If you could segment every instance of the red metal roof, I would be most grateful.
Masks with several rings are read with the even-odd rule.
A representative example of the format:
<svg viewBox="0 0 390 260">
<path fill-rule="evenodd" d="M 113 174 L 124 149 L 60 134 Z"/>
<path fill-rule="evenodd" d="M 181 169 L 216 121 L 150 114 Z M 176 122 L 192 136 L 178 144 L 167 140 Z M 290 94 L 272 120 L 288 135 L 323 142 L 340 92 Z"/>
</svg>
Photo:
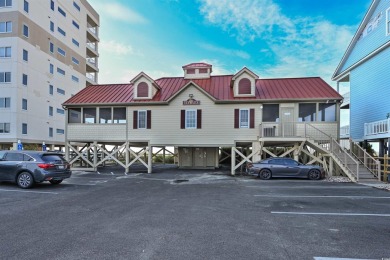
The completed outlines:
<svg viewBox="0 0 390 260">
<path fill-rule="evenodd" d="M 154 82 L 161 88 L 151 100 L 134 100 L 133 93 L 133 85 L 131 84 L 90 85 L 66 101 L 63 105 L 82 104 L 114 104 L 137 103 L 166 102 L 176 94 L 191 81 L 205 91 L 217 101 L 221 101 L 268 100 L 285 100 L 326 99 L 339 100 L 343 98 L 334 89 L 319 77 L 305 78 L 256 79 L 255 97 L 234 97 L 233 89 L 231 86 L 231 82 L 233 75 L 225 75 L 223 76 L 212 76 L 206 79 L 185 79 L 182 77 L 160 78 Z"/>
<path fill-rule="evenodd" d="M 210 64 L 200 62 L 198 63 L 192 63 L 182 66 L 182 68 L 208 68 L 213 66 Z"/>
</svg>

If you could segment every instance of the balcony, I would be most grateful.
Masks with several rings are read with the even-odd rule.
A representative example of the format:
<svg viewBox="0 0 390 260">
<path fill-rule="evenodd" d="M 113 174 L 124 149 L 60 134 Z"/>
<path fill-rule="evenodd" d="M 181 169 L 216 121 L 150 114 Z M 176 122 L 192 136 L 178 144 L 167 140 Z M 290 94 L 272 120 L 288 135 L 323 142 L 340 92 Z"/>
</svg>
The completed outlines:
<svg viewBox="0 0 390 260">
<path fill-rule="evenodd" d="M 97 62 L 97 58 L 95 57 L 92 58 L 88 57 L 87 56 L 86 62 L 87 60 L 86 65 L 87 65 L 86 67 L 86 71 L 89 72 L 97 72 L 99 71 Z"/>
<path fill-rule="evenodd" d="M 288 139 L 307 138 L 311 139 L 315 141 L 328 141 L 332 137 L 337 139 L 338 131 L 338 126 L 337 122 L 283 122 L 285 123 L 277 122 L 273 122 L 271 123 L 264 123 L 260 124 L 260 139 Z"/>
<path fill-rule="evenodd" d="M 87 39 L 92 42 L 97 42 L 99 41 L 98 32 L 98 28 L 97 26 L 95 27 L 89 24 L 87 24 Z"/>
<path fill-rule="evenodd" d="M 386 119 L 384 120 L 383 120 L 367 123 L 364 124 L 364 139 L 374 139 L 389 138 L 390 136 L 390 119 Z"/>
<path fill-rule="evenodd" d="M 350 135 L 350 126 L 348 125 L 346 126 L 344 126 L 340 127 L 340 139 L 349 139 Z"/>
<path fill-rule="evenodd" d="M 97 84 L 97 74 L 95 73 L 86 73 L 86 78 L 87 80 L 86 85 L 90 85 L 93 84 L 91 85 Z"/>
<path fill-rule="evenodd" d="M 100 56 L 98 54 L 98 50 L 97 43 L 93 42 L 87 42 L 86 47 L 87 45 L 87 56 L 90 57 L 96 57 Z"/>
<path fill-rule="evenodd" d="M 350 92 L 348 92 L 342 95 L 344 99 L 342 105 L 341 103 L 340 109 L 349 109 L 350 103 Z"/>
</svg>

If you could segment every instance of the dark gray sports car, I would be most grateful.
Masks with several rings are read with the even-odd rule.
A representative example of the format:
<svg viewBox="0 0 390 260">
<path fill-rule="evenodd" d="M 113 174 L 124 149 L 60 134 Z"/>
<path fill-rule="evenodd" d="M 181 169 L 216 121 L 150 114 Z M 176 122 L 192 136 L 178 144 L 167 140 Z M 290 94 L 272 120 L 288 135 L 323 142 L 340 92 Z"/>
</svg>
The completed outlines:
<svg viewBox="0 0 390 260">
<path fill-rule="evenodd" d="M 312 180 L 318 180 L 324 177 L 324 171 L 322 167 L 314 165 L 305 165 L 298 162 L 290 158 L 270 158 L 257 162 L 247 164 L 247 170 L 248 174 L 252 175 L 256 175 L 262 179 L 269 179 L 272 177 L 289 177 L 304 178 L 308 178 Z"/>
</svg>

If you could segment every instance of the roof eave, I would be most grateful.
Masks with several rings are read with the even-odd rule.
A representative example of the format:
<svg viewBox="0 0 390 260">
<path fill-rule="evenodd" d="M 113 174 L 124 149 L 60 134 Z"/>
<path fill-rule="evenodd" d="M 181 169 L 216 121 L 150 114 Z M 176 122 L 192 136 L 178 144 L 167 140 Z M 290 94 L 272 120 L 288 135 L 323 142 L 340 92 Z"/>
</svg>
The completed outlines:
<svg viewBox="0 0 390 260">
<path fill-rule="evenodd" d="M 376 7 L 377 7 L 380 1 L 381 0 L 373 0 L 367 12 L 357 30 L 349 45 L 348 46 L 346 51 L 343 56 L 334 73 L 332 76 L 332 80 L 338 77 L 338 75 L 339 71 L 344 64 L 348 56 L 349 56 L 359 37 L 358 37 L 364 29 Z M 343 71 L 341 74 L 345 73 Z"/>
</svg>

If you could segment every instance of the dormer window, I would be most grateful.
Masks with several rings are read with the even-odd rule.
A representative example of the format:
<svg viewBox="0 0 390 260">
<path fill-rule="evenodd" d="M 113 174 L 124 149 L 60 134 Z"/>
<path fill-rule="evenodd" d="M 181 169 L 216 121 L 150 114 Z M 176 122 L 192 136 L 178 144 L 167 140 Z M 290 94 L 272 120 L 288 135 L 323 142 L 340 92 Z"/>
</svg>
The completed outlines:
<svg viewBox="0 0 390 260">
<path fill-rule="evenodd" d="M 137 86 L 137 96 L 138 98 L 147 97 L 145 98 L 149 97 L 149 87 L 147 83 L 145 82 L 140 82 Z"/>
<path fill-rule="evenodd" d="M 244 67 L 232 77 L 232 81 L 231 85 L 233 89 L 235 98 L 236 97 L 255 97 L 256 81 L 259 77 L 251 71 L 245 67 Z"/>
<path fill-rule="evenodd" d="M 196 70 L 195 72 L 195 69 L 187 69 L 187 74 L 195 74 Z"/>
<path fill-rule="evenodd" d="M 202 68 L 200 69 L 199 70 L 200 75 L 201 74 L 208 73 L 208 69 L 206 68 Z"/>
<path fill-rule="evenodd" d="M 243 78 L 239 81 L 238 86 L 238 94 L 241 95 L 248 95 L 252 94 L 251 91 L 251 81 L 247 78 Z"/>
</svg>

